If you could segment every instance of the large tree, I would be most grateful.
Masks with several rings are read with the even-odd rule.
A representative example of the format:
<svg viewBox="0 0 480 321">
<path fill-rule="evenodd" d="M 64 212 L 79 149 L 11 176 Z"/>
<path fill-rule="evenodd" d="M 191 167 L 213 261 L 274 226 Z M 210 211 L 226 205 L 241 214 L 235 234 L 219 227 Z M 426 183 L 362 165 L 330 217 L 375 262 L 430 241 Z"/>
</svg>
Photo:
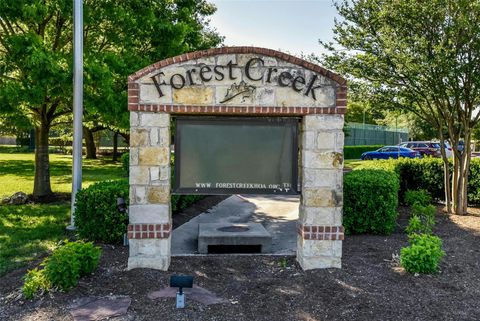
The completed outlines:
<svg viewBox="0 0 480 321">
<path fill-rule="evenodd" d="M 126 79 L 129 74 L 155 61 L 187 51 L 208 48 L 219 44 L 222 40 L 215 31 L 209 30 L 206 18 L 214 12 L 215 8 L 204 0 L 84 0 L 84 68 L 85 72 L 84 101 L 86 113 L 95 117 L 99 122 L 112 124 L 117 128 L 127 128 L 128 124 Z M 2 0 L 0 4 L 0 113 L 24 115 L 29 118 L 35 129 L 36 143 L 34 197 L 44 197 L 51 195 L 48 147 L 48 137 L 50 130 L 61 116 L 72 113 L 72 80 L 73 0 Z"/>
<path fill-rule="evenodd" d="M 340 72 L 347 75 L 354 81 L 359 81 L 366 85 L 373 103 L 383 104 L 413 112 L 436 130 L 437 136 L 440 140 L 449 139 L 454 148 L 453 171 L 450 176 L 448 161 L 443 151 L 446 186 L 447 211 L 459 214 L 467 213 L 467 188 L 472 130 L 479 121 L 480 83 L 480 0 L 346 0 L 334 3 L 341 18 L 335 22 L 333 43 L 322 43 L 331 53 L 323 58 L 326 64 Z M 463 138 L 465 142 L 465 151 L 460 153 L 456 147 Z"/>
</svg>

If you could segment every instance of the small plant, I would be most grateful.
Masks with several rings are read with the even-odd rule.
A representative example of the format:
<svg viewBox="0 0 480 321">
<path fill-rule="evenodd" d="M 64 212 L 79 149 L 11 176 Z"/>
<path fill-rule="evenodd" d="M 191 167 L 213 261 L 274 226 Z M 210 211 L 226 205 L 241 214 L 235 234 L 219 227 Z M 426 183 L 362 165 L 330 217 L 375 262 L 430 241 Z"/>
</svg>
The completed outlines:
<svg viewBox="0 0 480 321">
<path fill-rule="evenodd" d="M 425 206 L 429 205 L 432 201 L 432 198 L 430 194 L 425 190 L 421 189 L 422 190 L 408 190 L 406 191 L 404 196 L 404 200 L 407 205 L 412 206 L 416 204 L 421 204 L 419 205 Z"/>
<path fill-rule="evenodd" d="M 288 262 L 286 258 L 280 258 L 278 262 L 279 267 L 282 268 L 286 268 L 288 266 Z"/>
<path fill-rule="evenodd" d="M 33 298 L 35 294 L 39 293 L 48 292 L 51 286 L 51 284 L 46 277 L 45 273 L 37 268 L 29 271 L 23 278 L 24 284 L 22 287 L 22 291 L 25 297 L 29 299 Z"/>
<path fill-rule="evenodd" d="M 415 234 L 431 234 L 431 229 L 429 229 L 423 224 L 422 223 L 421 219 L 417 216 L 413 216 L 409 219 L 409 223 L 406 229 L 406 231 L 409 236 Z"/>
<path fill-rule="evenodd" d="M 422 233 L 431 234 L 432 230 L 435 224 L 435 218 L 436 208 L 432 205 L 423 206 L 417 203 L 412 206 L 412 216 L 415 216 L 419 218 L 423 227 L 424 232 L 419 231 L 419 234 L 424 234 Z"/>
<path fill-rule="evenodd" d="M 94 246 L 92 242 L 87 242 L 87 243 L 80 241 L 76 242 L 69 242 L 64 245 L 64 248 L 70 248 L 76 253 L 76 257 L 80 259 L 80 276 L 88 275 L 94 272 L 98 265 L 100 259 L 101 253 L 101 248 Z"/>
<path fill-rule="evenodd" d="M 442 247 L 442 242 L 440 238 L 436 236 L 425 234 L 414 235 L 410 238 L 411 246 L 402 248 L 400 256 L 400 263 L 402 267 L 404 267 L 407 272 L 412 273 L 434 273 L 438 272 L 438 267 L 441 260 L 445 254 L 441 247 Z"/>
<path fill-rule="evenodd" d="M 25 275 L 22 290 L 26 298 L 30 299 L 37 293 L 41 291 L 48 291 L 53 285 L 64 291 L 68 290 L 76 285 L 80 277 L 91 273 L 97 268 L 101 254 L 101 249 L 94 246 L 92 242 L 86 243 L 79 241 L 76 242 L 67 242 L 55 250 L 50 257 L 44 260 L 41 264 L 45 269 L 40 270 L 36 268 L 30 271 Z"/>
<path fill-rule="evenodd" d="M 61 290 L 66 291 L 75 286 L 80 278 L 80 271 L 81 263 L 74 249 L 70 247 L 63 246 L 55 250 L 53 254 L 42 263 L 46 277 L 55 286 L 59 287 Z"/>
</svg>

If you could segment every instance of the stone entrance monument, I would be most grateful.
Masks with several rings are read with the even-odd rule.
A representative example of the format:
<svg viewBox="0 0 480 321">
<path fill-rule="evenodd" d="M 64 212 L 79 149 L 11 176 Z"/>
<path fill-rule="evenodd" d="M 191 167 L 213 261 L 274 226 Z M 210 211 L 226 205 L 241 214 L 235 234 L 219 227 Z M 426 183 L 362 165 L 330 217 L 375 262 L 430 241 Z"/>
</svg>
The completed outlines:
<svg viewBox="0 0 480 321">
<path fill-rule="evenodd" d="M 197 168 L 191 170 L 177 159 L 186 156 L 176 155 L 176 177 L 173 192 L 191 191 L 202 194 L 222 193 L 231 194 L 240 193 L 301 194 L 298 225 L 297 259 L 303 269 L 341 267 L 342 243 L 344 232 L 342 225 L 344 116 L 346 109 L 346 80 L 319 66 L 298 58 L 273 50 L 251 47 L 223 47 L 185 54 L 160 61 L 131 75 L 128 80 L 128 104 L 130 112 L 130 201 L 128 234 L 130 246 L 128 268 L 150 268 L 167 270 L 170 263 L 170 247 L 172 230 L 170 200 L 172 185 L 170 158 L 171 118 L 201 127 L 191 127 L 202 135 L 203 119 L 212 119 L 220 130 L 238 122 L 260 127 L 239 127 L 237 138 L 245 130 L 259 133 L 272 123 L 276 124 L 275 130 L 281 133 L 284 124 L 292 129 L 286 131 L 295 141 L 285 139 L 278 144 L 290 151 L 283 159 L 274 159 L 275 166 L 280 167 L 286 162 L 292 162 L 279 173 L 265 168 L 265 178 L 255 180 L 255 175 L 244 180 L 226 175 L 225 167 L 217 166 L 218 171 L 202 168 L 199 154 Z M 195 180 L 195 175 L 203 172 L 214 172 L 198 184 Z M 250 153 L 258 156 L 263 147 L 257 145 L 258 152 Z M 187 186 L 189 177 L 193 179 L 193 186 Z M 252 119 L 263 119 L 257 125 Z M 246 155 L 242 163 L 250 161 Z M 189 160 L 195 160 L 190 153 Z M 264 145 L 269 148 L 275 144 Z"/>
</svg>

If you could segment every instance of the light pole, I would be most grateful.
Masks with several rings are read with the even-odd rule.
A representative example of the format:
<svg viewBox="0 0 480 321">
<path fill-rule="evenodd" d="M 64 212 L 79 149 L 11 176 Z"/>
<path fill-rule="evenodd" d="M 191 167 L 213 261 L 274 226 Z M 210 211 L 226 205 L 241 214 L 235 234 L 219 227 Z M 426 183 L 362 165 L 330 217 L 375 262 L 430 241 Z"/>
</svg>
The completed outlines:
<svg viewBox="0 0 480 321">
<path fill-rule="evenodd" d="M 82 181 L 82 129 L 83 107 L 83 0 L 74 0 L 74 42 L 73 46 L 74 52 L 73 79 L 73 145 L 72 143 L 73 150 L 72 155 L 73 159 L 72 172 L 71 217 L 70 225 L 66 228 L 70 230 L 75 230 L 75 203 L 76 193 L 81 189 Z"/>
</svg>

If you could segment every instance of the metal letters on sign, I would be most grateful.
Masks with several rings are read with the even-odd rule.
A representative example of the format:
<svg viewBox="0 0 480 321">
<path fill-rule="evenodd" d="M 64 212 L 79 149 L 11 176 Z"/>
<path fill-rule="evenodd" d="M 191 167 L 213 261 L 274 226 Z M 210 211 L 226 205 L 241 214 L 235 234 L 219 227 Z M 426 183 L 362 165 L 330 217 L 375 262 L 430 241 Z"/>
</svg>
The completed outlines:
<svg viewBox="0 0 480 321">
<path fill-rule="evenodd" d="M 298 118 L 234 118 L 178 117 L 176 121 L 175 148 L 175 174 L 174 194 L 298 194 L 297 187 L 298 155 Z"/>
</svg>

